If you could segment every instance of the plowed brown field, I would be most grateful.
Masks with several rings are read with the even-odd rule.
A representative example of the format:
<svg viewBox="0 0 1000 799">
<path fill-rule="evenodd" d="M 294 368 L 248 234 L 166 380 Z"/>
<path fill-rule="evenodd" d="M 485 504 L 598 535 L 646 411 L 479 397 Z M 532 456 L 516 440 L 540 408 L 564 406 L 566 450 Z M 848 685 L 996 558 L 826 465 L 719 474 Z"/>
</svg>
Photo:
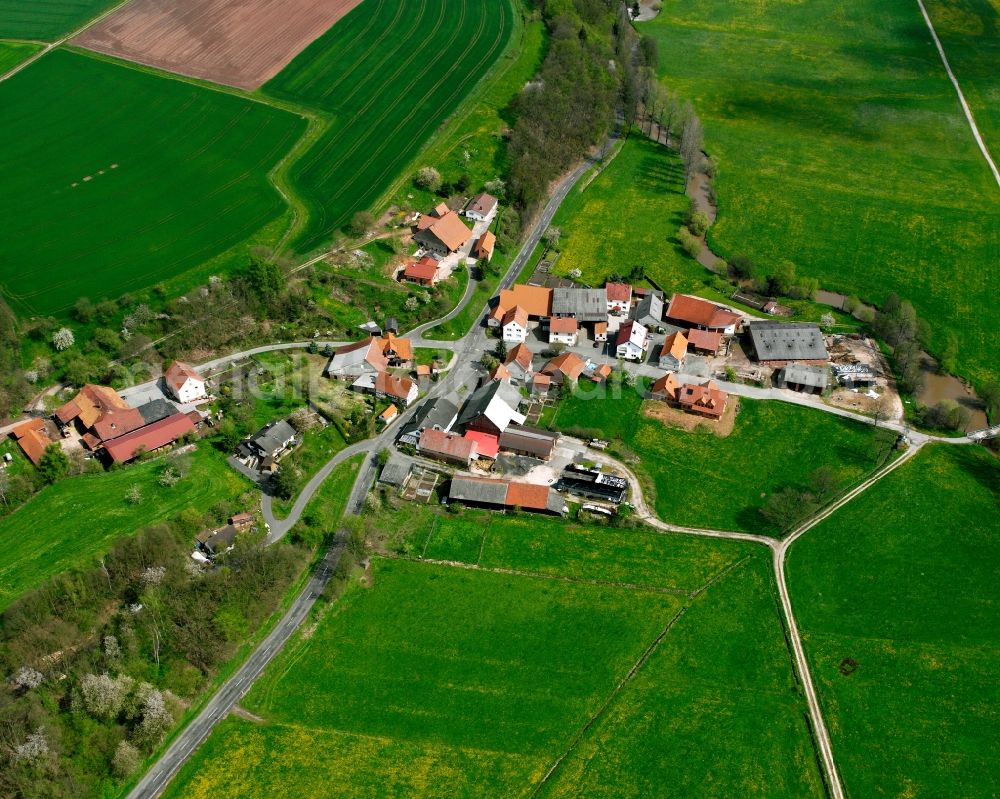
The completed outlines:
<svg viewBox="0 0 1000 799">
<path fill-rule="evenodd" d="M 180 0 L 166 4 L 161 0 L 135 0 L 73 40 L 79 46 L 166 70 L 244 89 L 255 89 L 275 75 L 303 49 L 357 5 L 362 0 Z"/>
</svg>

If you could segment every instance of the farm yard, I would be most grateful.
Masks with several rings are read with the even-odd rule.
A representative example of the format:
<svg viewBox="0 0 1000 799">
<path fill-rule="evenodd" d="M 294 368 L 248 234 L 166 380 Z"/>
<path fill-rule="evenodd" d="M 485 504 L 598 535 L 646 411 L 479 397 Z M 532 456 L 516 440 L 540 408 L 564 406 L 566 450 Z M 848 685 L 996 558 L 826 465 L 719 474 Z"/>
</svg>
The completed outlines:
<svg viewBox="0 0 1000 799">
<path fill-rule="evenodd" d="M 295 245 L 301 250 L 313 248 L 347 223 L 355 212 L 366 209 L 385 192 L 437 127 L 443 122 L 502 53 L 514 27 L 514 10 L 509 0 L 423 0 L 418 6 L 399 0 L 366 0 L 305 50 L 262 89 L 267 94 L 332 116 L 332 121 L 309 151 L 290 168 L 291 177 L 308 204 L 310 216 Z"/>
<path fill-rule="evenodd" d="M 18 42 L 0 41 L 0 75 L 4 74 L 32 55 L 40 49 L 41 45 L 29 42 Z"/>
<path fill-rule="evenodd" d="M 754 401 L 742 397 L 732 433 L 724 438 L 714 434 L 708 424 L 691 432 L 670 426 L 643 413 L 644 402 L 634 390 L 623 389 L 618 399 L 612 391 L 573 395 L 561 401 L 553 421 L 557 429 L 584 437 L 618 439 L 611 449 L 632 467 L 642 481 L 648 503 L 661 519 L 679 525 L 772 534 L 780 532 L 759 513 L 768 496 L 787 487 L 808 489 L 811 474 L 822 466 L 830 467 L 839 487 L 853 482 L 875 467 L 875 430 L 871 426 L 777 401 Z"/>
<path fill-rule="evenodd" d="M 219 726 L 166 792 L 169 797 L 266 796 L 290 791 L 313 796 L 475 796 L 588 795 L 614 784 L 618 796 L 658 795 L 676 785 L 698 786 L 710 781 L 719 795 L 820 797 L 821 786 L 771 591 L 767 554 L 748 545 L 541 520 L 466 512 L 457 517 L 426 506 L 410 505 L 375 517 L 395 536 L 402 518 L 411 528 L 414 549 L 431 529 L 443 555 L 474 564 L 481 532 L 501 543 L 480 570 L 376 556 L 370 571 L 275 661 L 241 704 L 255 719 L 230 718 Z M 720 715 L 727 719 L 732 757 L 720 765 L 712 741 Z M 525 564 L 521 546 L 537 527 L 546 545 Z M 595 779 L 579 767 L 586 759 L 603 772 Z M 547 781 L 544 773 L 563 753 L 569 756 Z M 635 677 L 616 689 L 631 667 L 642 661 Z M 664 637 L 646 661 L 643 655 L 666 628 Z M 590 719 L 596 722 L 575 745 L 575 739 Z M 738 698 L 726 685 L 736 680 Z"/>
<path fill-rule="evenodd" d="M 73 31 L 91 19 L 117 4 L 118 0 L 0 0 L 0 39 L 16 39 L 50 41 Z"/>
<path fill-rule="evenodd" d="M 90 566 L 116 539 L 162 521 L 190 507 L 203 511 L 220 501 L 235 499 L 252 486 L 226 464 L 223 457 L 204 444 L 184 460 L 189 462 L 186 475 L 174 486 L 160 486 L 159 480 L 167 461 L 161 458 L 120 471 L 68 478 L 44 489 L 3 521 L 2 539 L 5 554 L 0 570 L 0 609 L 7 606 L 23 592 L 37 587 L 48 578 L 78 566 Z M 132 486 L 138 486 L 141 502 L 131 503 L 125 497 Z"/>
<path fill-rule="evenodd" d="M 292 115 L 258 103 L 113 64 L 81 53 L 57 50 L 0 85 L 0 101 L 7 115 L 0 136 L 0 166 L 5 176 L 0 194 L 0 235 L 6 246 L 0 274 L 8 304 L 21 315 L 64 313 L 81 295 L 96 301 L 147 287 L 182 274 L 244 239 L 285 212 L 285 204 L 268 179 L 268 173 L 303 132 L 304 122 Z"/>
<path fill-rule="evenodd" d="M 846 792 L 853 796 L 991 796 L 1000 792 L 995 743 L 1000 737 L 996 676 L 1000 668 L 1000 643 L 996 609 L 1000 600 L 1000 468 L 994 456 L 975 448 L 934 445 L 921 453 L 815 528 L 791 547 L 787 568 L 789 587 Z"/>
<path fill-rule="evenodd" d="M 639 31 L 658 39 L 663 83 L 693 103 L 704 124 L 707 150 L 717 165 L 720 216 L 709 237 L 724 257 L 745 252 L 766 267 L 790 258 L 802 274 L 818 278 L 822 287 L 880 303 L 891 290 L 912 301 L 919 315 L 931 323 L 934 348 L 942 348 L 951 336 L 957 336 L 959 372 L 980 382 L 997 378 L 995 268 L 999 242 L 997 187 L 975 143 L 916 3 L 909 0 L 865 0 L 847 5 L 836 1 L 751 3 L 705 0 L 691 3 L 668 0 L 654 21 L 639 24 Z M 979 97 L 994 97 L 995 77 L 995 43 L 973 41 L 967 73 Z M 971 4 L 984 13 L 987 3 Z"/>
<path fill-rule="evenodd" d="M 186 75 L 245 89 L 255 89 L 276 74 L 303 49 L 358 4 L 361 0 L 288 0 L 281 2 L 261 0 L 249 4 L 243 0 L 190 0 L 175 4 L 165 4 L 156 0 L 133 0 L 74 39 L 74 44 L 111 55 Z M 193 44 L 192 32 L 198 33 Z"/>
</svg>

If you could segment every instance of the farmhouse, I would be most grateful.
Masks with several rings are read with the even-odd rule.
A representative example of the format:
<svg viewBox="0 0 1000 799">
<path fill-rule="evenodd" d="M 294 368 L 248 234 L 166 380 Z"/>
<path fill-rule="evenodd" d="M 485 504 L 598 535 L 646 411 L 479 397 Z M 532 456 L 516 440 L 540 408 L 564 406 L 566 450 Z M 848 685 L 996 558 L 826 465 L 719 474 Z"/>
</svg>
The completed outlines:
<svg viewBox="0 0 1000 799">
<path fill-rule="evenodd" d="M 651 399 L 657 399 L 691 413 L 713 419 L 718 419 L 723 415 L 728 399 L 728 394 L 720 389 L 714 381 L 710 380 L 702 384 L 681 384 L 673 372 L 668 372 L 652 384 L 649 395 Z"/>
<path fill-rule="evenodd" d="M 666 320 L 681 326 L 719 332 L 726 335 L 733 335 L 738 331 L 742 318 L 739 314 L 702 299 L 682 294 L 674 294 L 666 311 Z"/>
<path fill-rule="evenodd" d="M 577 344 L 578 339 L 579 327 L 577 319 L 569 317 L 563 318 L 551 318 L 549 325 L 549 344 L 562 344 L 573 346 Z"/>
<path fill-rule="evenodd" d="M 596 289 L 576 288 L 554 288 L 552 292 L 551 314 L 556 317 L 573 317 L 579 322 L 598 322 L 607 320 L 607 292 L 605 288 Z"/>
<path fill-rule="evenodd" d="M 432 218 L 426 227 L 420 227 L 427 217 L 421 219 L 413 236 L 414 240 L 430 251 L 443 255 L 448 255 L 456 252 L 470 240 L 472 233 L 455 211 L 448 211 L 441 216 Z"/>
<path fill-rule="evenodd" d="M 620 326 L 616 340 L 616 353 L 617 357 L 633 361 L 642 361 L 649 347 L 649 337 L 648 330 L 637 321 L 631 320 Z"/>
<path fill-rule="evenodd" d="M 607 312 L 611 314 L 627 314 L 631 306 L 632 290 L 631 285 L 620 283 L 607 283 L 605 287 L 607 304 Z"/>
<path fill-rule="evenodd" d="M 418 388 L 415 382 L 405 377 L 401 377 L 384 372 L 380 372 L 375 378 L 373 392 L 377 398 L 383 399 L 387 398 L 402 403 L 406 408 L 418 398 Z"/>
<path fill-rule="evenodd" d="M 412 417 L 406 422 L 402 428 L 398 439 L 399 443 L 413 446 L 417 445 L 421 433 L 427 429 L 434 429 L 448 432 L 457 421 L 458 407 L 449 400 L 442 398 L 436 398 L 428 401 L 419 406 Z"/>
<path fill-rule="evenodd" d="M 499 437 L 499 445 L 502 450 L 520 455 L 549 460 L 558 441 L 559 434 L 527 426 L 511 424 Z"/>
<path fill-rule="evenodd" d="M 577 381 L 587 365 L 579 356 L 572 352 L 567 352 L 559 355 L 549 361 L 542 370 L 543 374 L 548 375 L 552 381 L 558 384 Z"/>
<path fill-rule="evenodd" d="M 91 384 L 85 384 L 75 397 L 57 409 L 54 415 L 60 426 L 65 427 L 76 424 L 80 432 L 88 430 L 105 417 L 115 411 L 128 411 L 132 410 L 128 403 L 124 400 L 110 387 Z"/>
<path fill-rule="evenodd" d="M 642 325 L 649 327 L 657 327 L 661 325 L 663 321 L 663 301 L 661 296 L 656 292 L 649 292 L 642 297 L 633 310 L 632 319 Z"/>
<path fill-rule="evenodd" d="M 817 365 L 826 363 L 829 358 L 821 331 L 817 325 L 812 323 L 796 322 L 785 323 L 774 321 L 761 321 L 749 323 L 749 337 L 751 351 L 758 361 L 775 366 L 781 366 L 794 361 Z"/>
<path fill-rule="evenodd" d="M 594 342 L 606 342 L 608 334 L 608 323 L 606 322 L 596 322 L 593 327 L 594 335 Z"/>
<path fill-rule="evenodd" d="M 497 303 L 488 318 L 488 325 L 492 327 L 499 327 L 502 319 L 509 309 L 519 306 L 527 312 L 529 319 L 539 319 L 552 316 L 552 290 L 544 287 L 524 284 L 516 284 L 510 289 L 501 290 Z"/>
<path fill-rule="evenodd" d="M 484 192 L 473 198 L 466 207 L 464 212 L 466 217 L 478 222 L 489 222 L 495 217 L 498 207 L 498 199 Z"/>
<path fill-rule="evenodd" d="M 811 394 L 822 394 L 828 386 L 829 380 L 829 371 L 826 367 L 793 363 L 785 366 L 778 371 L 775 376 L 775 384 L 780 387 Z"/>
<path fill-rule="evenodd" d="M 498 436 L 504 432 L 510 423 L 523 424 L 526 417 L 517 410 L 520 403 L 520 393 L 518 388 L 504 381 L 492 381 L 479 388 L 469 399 L 458 418 L 458 425 L 465 430 L 475 430 Z"/>
<path fill-rule="evenodd" d="M 546 396 L 552 384 L 552 378 L 546 374 L 536 373 L 531 376 L 530 386 L 531 394 L 537 396 Z"/>
<path fill-rule="evenodd" d="M 433 286 L 439 281 L 439 264 L 437 260 L 429 256 L 425 256 L 417 260 L 412 260 L 408 262 L 402 273 L 402 278 L 407 281 L 423 286 Z"/>
<path fill-rule="evenodd" d="M 467 468 L 477 456 L 477 446 L 476 442 L 457 433 L 451 433 L 434 429 L 425 429 L 420 435 L 417 446 L 417 450 L 422 456 Z"/>
<path fill-rule="evenodd" d="M 491 231 L 487 230 L 475 242 L 472 249 L 472 254 L 475 259 L 482 260 L 491 261 L 494 252 L 496 241 L 496 236 Z"/>
<path fill-rule="evenodd" d="M 661 346 L 658 362 L 659 368 L 671 371 L 679 371 L 683 369 L 686 357 L 688 345 L 688 340 L 683 332 L 677 331 L 668 336 Z"/>
<path fill-rule="evenodd" d="M 188 433 L 194 432 L 195 426 L 190 416 L 184 413 L 177 413 L 131 432 L 103 442 L 104 450 L 114 463 L 125 463 L 145 452 L 150 452 L 171 444 Z"/>
<path fill-rule="evenodd" d="M 508 353 L 504 365 L 512 382 L 516 382 L 526 383 L 529 377 L 532 373 L 532 353 L 525 343 L 520 343 L 511 349 Z"/>
<path fill-rule="evenodd" d="M 519 508 L 525 510 L 563 515 L 568 512 L 568 508 L 559 494 L 549 486 L 494 480 L 457 474 L 451 481 L 449 492 L 449 501 L 454 501 L 473 506 L 495 509 Z"/>
<path fill-rule="evenodd" d="M 389 365 L 395 367 L 406 367 L 410 365 L 413 359 L 412 343 L 410 339 L 399 337 L 388 331 L 386 336 L 375 341 L 388 361 Z"/>
<path fill-rule="evenodd" d="M 48 433 L 45 420 L 41 418 L 34 418 L 14 427 L 11 433 L 26 456 L 37 467 L 45 450 L 53 442 Z"/>
<path fill-rule="evenodd" d="M 528 314 L 521 306 L 514 306 L 505 313 L 501 321 L 502 338 L 504 342 L 517 344 L 524 342 L 527 334 Z"/>
<path fill-rule="evenodd" d="M 190 403 L 206 397 L 204 378 L 191 366 L 179 361 L 174 361 L 167 370 L 164 376 L 166 385 L 171 395 L 178 401 L 182 403 Z"/>
</svg>

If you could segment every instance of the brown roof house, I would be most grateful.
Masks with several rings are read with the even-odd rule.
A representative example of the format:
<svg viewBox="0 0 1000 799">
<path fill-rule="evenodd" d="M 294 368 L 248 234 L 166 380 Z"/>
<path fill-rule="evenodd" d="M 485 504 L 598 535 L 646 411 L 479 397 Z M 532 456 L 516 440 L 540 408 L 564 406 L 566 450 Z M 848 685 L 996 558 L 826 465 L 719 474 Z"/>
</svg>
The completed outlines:
<svg viewBox="0 0 1000 799">
<path fill-rule="evenodd" d="M 552 289 L 543 287 L 524 284 L 516 284 L 510 289 L 504 289 L 500 292 L 497 304 L 493 309 L 488 319 L 489 326 L 498 327 L 507 311 L 515 306 L 519 306 L 525 310 L 530 318 L 537 319 L 552 316 Z"/>
<path fill-rule="evenodd" d="M 661 346 L 658 362 L 660 368 L 673 371 L 682 370 L 686 359 L 688 340 L 683 332 L 677 331 L 668 336 Z"/>
<path fill-rule="evenodd" d="M 479 260 L 485 259 L 488 263 L 492 259 L 496 242 L 496 237 L 492 232 L 487 230 L 477 239 L 473 246 L 472 251 L 473 257 Z"/>
<path fill-rule="evenodd" d="M 439 281 L 439 262 L 432 257 L 425 256 L 418 260 L 408 262 L 402 273 L 402 279 L 423 286 L 433 286 Z"/>
<path fill-rule="evenodd" d="M 673 323 L 687 327 L 715 331 L 727 335 L 732 335 L 739 331 L 742 318 L 739 314 L 705 300 L 699 298 L 681 294 L 674 294 L 666 311 L 666 318 Z"/>
<path fill-rule="evenodd" d="M 195 426 L 189 415 L 184 413 L 177 413 L 126 434 L 104 442 L 103 447 L 114 463 L 125 463 L 145 452 L 150 452 L 171 444 L 185 435 L 195 431 Z"/>
<path fill-rule="evenodd" d="M 435 218 L 427 227 L 420 229 L 419 223 L 413 239 L 428 250 L 443 255 L 455 253 L 468 242 L 472 233 L 455 211 L 449 211 L 439 218 Z"/>
<path fill-rule="evenodd" d="M 477 453 L 477 446 L 476 442 L 457 433 L 451 433 L 431 428 L 427 428 L 420 434 L 417 446 L 418 451 L 422 456 L 465 467 L 467 468 L 476 457 Z"/>
<path fill-rule="evenodd" d="M 325 369 L 326 375 L 332 378 L 355 381 L 364 374 L 374 375 L 387 369 L 389 365 L 388 359 L 383 352 L 381 341 L 378 337 L 372 337 L 336 349 Z"/>
<path fill-rule="evenodd" d="M 491 221 L 496 214 L 498 207 L 498 199 L 484 192 L 473 198 L 466 207 L 464 212 L 465 216 L 478 222 L 484 222 Z"/>
<path fill-rule="evenodd" d="M 50 444 L 55 443 L 48 434 L 45 420 L 41 418 L 33 418 L 14 427 L 11 433 L 24 453 L 34 465 L 38 465 L 45 450 Z"/>
<path fill-rule="evenodd" d="M 533 355 L 530 349 L 524 343 L 520 343 L 509 350 L 504 363 L 511 381 L 517 383 L 527 383 L 529 378 L 532 373 L 532 361 Z"/>
<path fill-rule="evenodd" d="M 631 306 L 632 292 L 632 285 L 621 283 L 609 283 L 606 284 L 606 291 L 607 309 L 608 313 L 623 314 L 627 314 Z"/>
<path fill-rule="evenodd" d="M 394 375 L 381 371 L 375 378 L 373 392 L 377 398 L 386 398 L 397 401 L 407 407 L 418 398 L 418 387 L 416 383 L 408 378 Z"/>
<path fill-rule="evenodd" d="M 700 384 L 679 383 L 673 372 L 669 372 L 653 383 L 650 390 L 650 398 L 664 401 L 687 412 L 711 419 L 718 419 L 724 414 L 729 395 L 720 389 L 712 379 Z"/>
<path fill-rule="evenodd" d="M 576 382 L 585 369 L 586 364 L 579 356 L 571 352 L 567 352 L 559 355 L 549 361 L 541 371 L 551 378 L 553 382 L 560 384 L 567 381 Z"/>
</svg>

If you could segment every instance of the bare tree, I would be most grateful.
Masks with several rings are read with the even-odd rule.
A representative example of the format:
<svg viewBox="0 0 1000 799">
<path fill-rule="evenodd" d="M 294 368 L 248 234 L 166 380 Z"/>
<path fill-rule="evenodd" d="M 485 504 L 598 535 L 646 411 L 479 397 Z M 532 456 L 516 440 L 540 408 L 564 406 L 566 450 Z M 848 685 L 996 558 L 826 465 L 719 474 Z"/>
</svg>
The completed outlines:
<svg viewBox="0 0 1000 799">
<path fill-rule="evenodd" d="M 685 119 L 681 135 L 680 153 L 685 169 L 685 175 L 688 180 L 702 167 L 704 142 L 702 124 L 688 103 L 685 107 Z"/>
</svg>

